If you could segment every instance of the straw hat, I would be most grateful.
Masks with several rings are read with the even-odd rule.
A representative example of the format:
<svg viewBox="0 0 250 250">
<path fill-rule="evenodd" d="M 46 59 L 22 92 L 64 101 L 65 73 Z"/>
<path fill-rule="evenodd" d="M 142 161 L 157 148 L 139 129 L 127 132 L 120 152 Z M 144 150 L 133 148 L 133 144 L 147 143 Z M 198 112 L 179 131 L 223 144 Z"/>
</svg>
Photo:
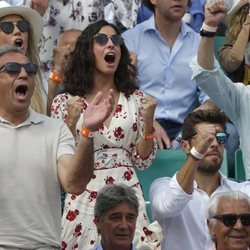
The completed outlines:
<svg viewBox="0 0 250 250">
<path fill-rule="evenodd" d="M 227 15 L 225 19 L 226 24 L 230 24 L 232 19 L 233 19 L 233 18 L 237 13 L 241 7 L 247 4 L 249 4 L 249 1 L 247 0 L 234 0 L 232 6 L 229 10 Z"/>
<path fill-rule="evenodd" d="M 37 45 L 42 35 L 44 24 L 43 20 L 39 13 L 36 11 L 30 8 L 22 6 L 12 6 L 8 3 L 5 1 L 0 1 L 0 19 L 8 15 L 18 15 L 23 17 L 24 19 L 29 21 L 31 26 L 31 29 L 34 35 L 36 45 Z"/>
</svg>

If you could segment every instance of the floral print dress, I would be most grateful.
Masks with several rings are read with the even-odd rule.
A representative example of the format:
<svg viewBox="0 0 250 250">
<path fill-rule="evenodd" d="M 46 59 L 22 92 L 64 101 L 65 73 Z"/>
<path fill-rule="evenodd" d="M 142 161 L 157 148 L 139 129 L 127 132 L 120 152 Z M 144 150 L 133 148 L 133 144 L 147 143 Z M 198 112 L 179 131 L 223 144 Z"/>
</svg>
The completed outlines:
<svg viewBox="0 0 250 250">
<path fill-rule="evenodd" d="M 132 28 L 136 23 L 138 9 L 140 4 L 140 0 L 49 0 L 49 5 L 45 14 L 44 19 L 45 25 L 42 38 L 39 47 L 39 52 L 41 61 L 44 67 L 45 72 L 51 71 L 52 67 L 53 57 L 52 59 L 53 52 L 53 48 L 56 47 L 58 36 L 63 32 L 70 29 L 78 29 L 82 30 L 86 28 L 90 23 L 93 23 L 100 19 L 104 19 L 104 7 L 110 3 L 112 4 L 112 8 L 114 12 L 116 18 L 122 23 L 124 27 L 128 28 Z"/>
<path fill-rule="evenodd" d="M 157 226 L 155 231 L 150 229 L 149 222 L 146 212 L 145 203 L 140 185 L 134 168 L 137 167 L 142 170 L 148 167 L 154 158 L 157 148 L 157 143 L 155 139 L 151 153 L 147 159 L 141 159 L 137 152 L 136 146 L 142 134 L 143 122 L 140 109 L 143 92 L 137 90 L 131 95 L 127 95 L 120 93 L 119 101 L 110 124 L 109 128 L 103 125 L 99 127 L 99 131 L 95 132 L 94 145 L 94 159 L 95 157 L 94 173 L 91 180 L 88 185 L 85 192 L 78 196 L 69 194 L 66 195 L 65 205 L 62 220 L 62 249 L 80 249 L 82 250 L 91 248 L 100 241 L 95 225 L 93 222 L 95 200 L 99 189 L 106 184 L 113 183 L 123 183 L 134 189 L 139 200 L 140 206 L 134 241 L 137 250 L 160 249 L 160 242 L 162 235 L 161 226 Z M 67 101 L 70 96 L 69 94 L 60 94 L 54 100 L 52 106 L 52 116 L 67 122 Z M 89 105 L 85 101 L 83 113 L 77 124 L 77 134 L 79 135 L 85 108 Z"/>
</svg>

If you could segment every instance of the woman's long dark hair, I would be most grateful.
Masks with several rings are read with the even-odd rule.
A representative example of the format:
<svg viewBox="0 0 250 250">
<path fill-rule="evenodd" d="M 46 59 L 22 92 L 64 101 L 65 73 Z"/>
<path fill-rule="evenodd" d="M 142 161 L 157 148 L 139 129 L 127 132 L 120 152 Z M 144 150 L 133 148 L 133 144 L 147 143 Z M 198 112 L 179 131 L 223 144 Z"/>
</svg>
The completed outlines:
<svg viewBox="0 0 250 250">
<path fill-rule="evenodd" d="M 75 48 L 70 57 L 69 62 L 64 75 L 64 92 L 67 92 L 74 96 L 77 95 L 84 97 L 92 90 L 94 86 L 93 77 L 93 70 L 95 66 L 95 60 L 92 49 L 92 45 L 93 37 L 99 32 L 102 27 L 107 26 L 111 26 L 120 36 L 120 31 L 115 25 L 111 24 L 104 20 L 101 20 L 89 25 L 82 33 L 77 40 Z M 116 71 L 114 79 L 117 90 L 124 93 L 128 94 L 132 94 L 138 87 L 136 85 L 136 73 L 135 66 L 132 66 L 128 50 L 123 42 L 121 46 L 121 58 Z"/>
</svg>

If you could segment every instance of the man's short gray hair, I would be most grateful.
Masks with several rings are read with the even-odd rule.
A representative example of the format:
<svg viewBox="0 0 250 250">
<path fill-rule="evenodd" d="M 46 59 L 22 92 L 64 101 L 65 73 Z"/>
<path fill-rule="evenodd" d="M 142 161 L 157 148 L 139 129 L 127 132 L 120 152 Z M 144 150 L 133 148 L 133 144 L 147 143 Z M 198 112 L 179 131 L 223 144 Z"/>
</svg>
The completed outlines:
<svg viewBox="0 0 250 250">
<path fill-rule="evenodd" d="M 206 207 L 206 218 L 210 223 L 213 227 L 216 224 L 217 220 L 213 218 L 213 217 L 217 215 L 217 213 L 218 205 L 221 199 L 236 200 L 242 200 L 247 202 L 250 209 L 250 198 L 247 194 L 240 191 L 229 191 L 225 192 L 221 192 L 217 193 L 209 199 L 209 200 Z M 217 240 L 211 235 L 213 241 L 215 242 Z"/>
<path fill-rule="evenodd" d="M 108 184 L 103 187 L 98 193 L 96 200 L 94 211 L 95 216 L 102 217 L 106 214 L 107 211 L 112 208 L 121 203 L 127 203 L 135 208 L 136 214 L 138 217 L 139 204 L 138 199 L 133 189 L 129 187 L 124 184 Z"/>
<path fill-rule="evenodd" d="M 23 53 L 20 49 L 13 45 L 9 44 L 2 44 L 4 45 L 0 45 L 0 57 L 8 53 L 18 53 L 23 54 Z"/>
</svg>

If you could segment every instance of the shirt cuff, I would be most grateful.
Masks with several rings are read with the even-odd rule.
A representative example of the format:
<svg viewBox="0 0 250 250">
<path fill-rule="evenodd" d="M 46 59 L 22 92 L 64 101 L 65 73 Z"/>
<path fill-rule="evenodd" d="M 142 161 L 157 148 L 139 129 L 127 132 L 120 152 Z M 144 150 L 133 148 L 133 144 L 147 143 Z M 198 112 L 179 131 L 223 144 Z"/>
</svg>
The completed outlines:
<svg viewBox="0 0 250 250">
<path fill-rule="evenodd" d="M 214 56 L 214 66 L 212 70 L 209 70 L 205 69 L 199 65 L 197 60 L 197 56 L 195 56 L 191 61 L 189 65 L 190 66 L 192 70 L 192 74 L 191 79 L 193 80 L 200 74 L 204 72 L 214 72 L 218 70 L 219 68 L 220 67 L 218 62 Z"/>
</svg>

